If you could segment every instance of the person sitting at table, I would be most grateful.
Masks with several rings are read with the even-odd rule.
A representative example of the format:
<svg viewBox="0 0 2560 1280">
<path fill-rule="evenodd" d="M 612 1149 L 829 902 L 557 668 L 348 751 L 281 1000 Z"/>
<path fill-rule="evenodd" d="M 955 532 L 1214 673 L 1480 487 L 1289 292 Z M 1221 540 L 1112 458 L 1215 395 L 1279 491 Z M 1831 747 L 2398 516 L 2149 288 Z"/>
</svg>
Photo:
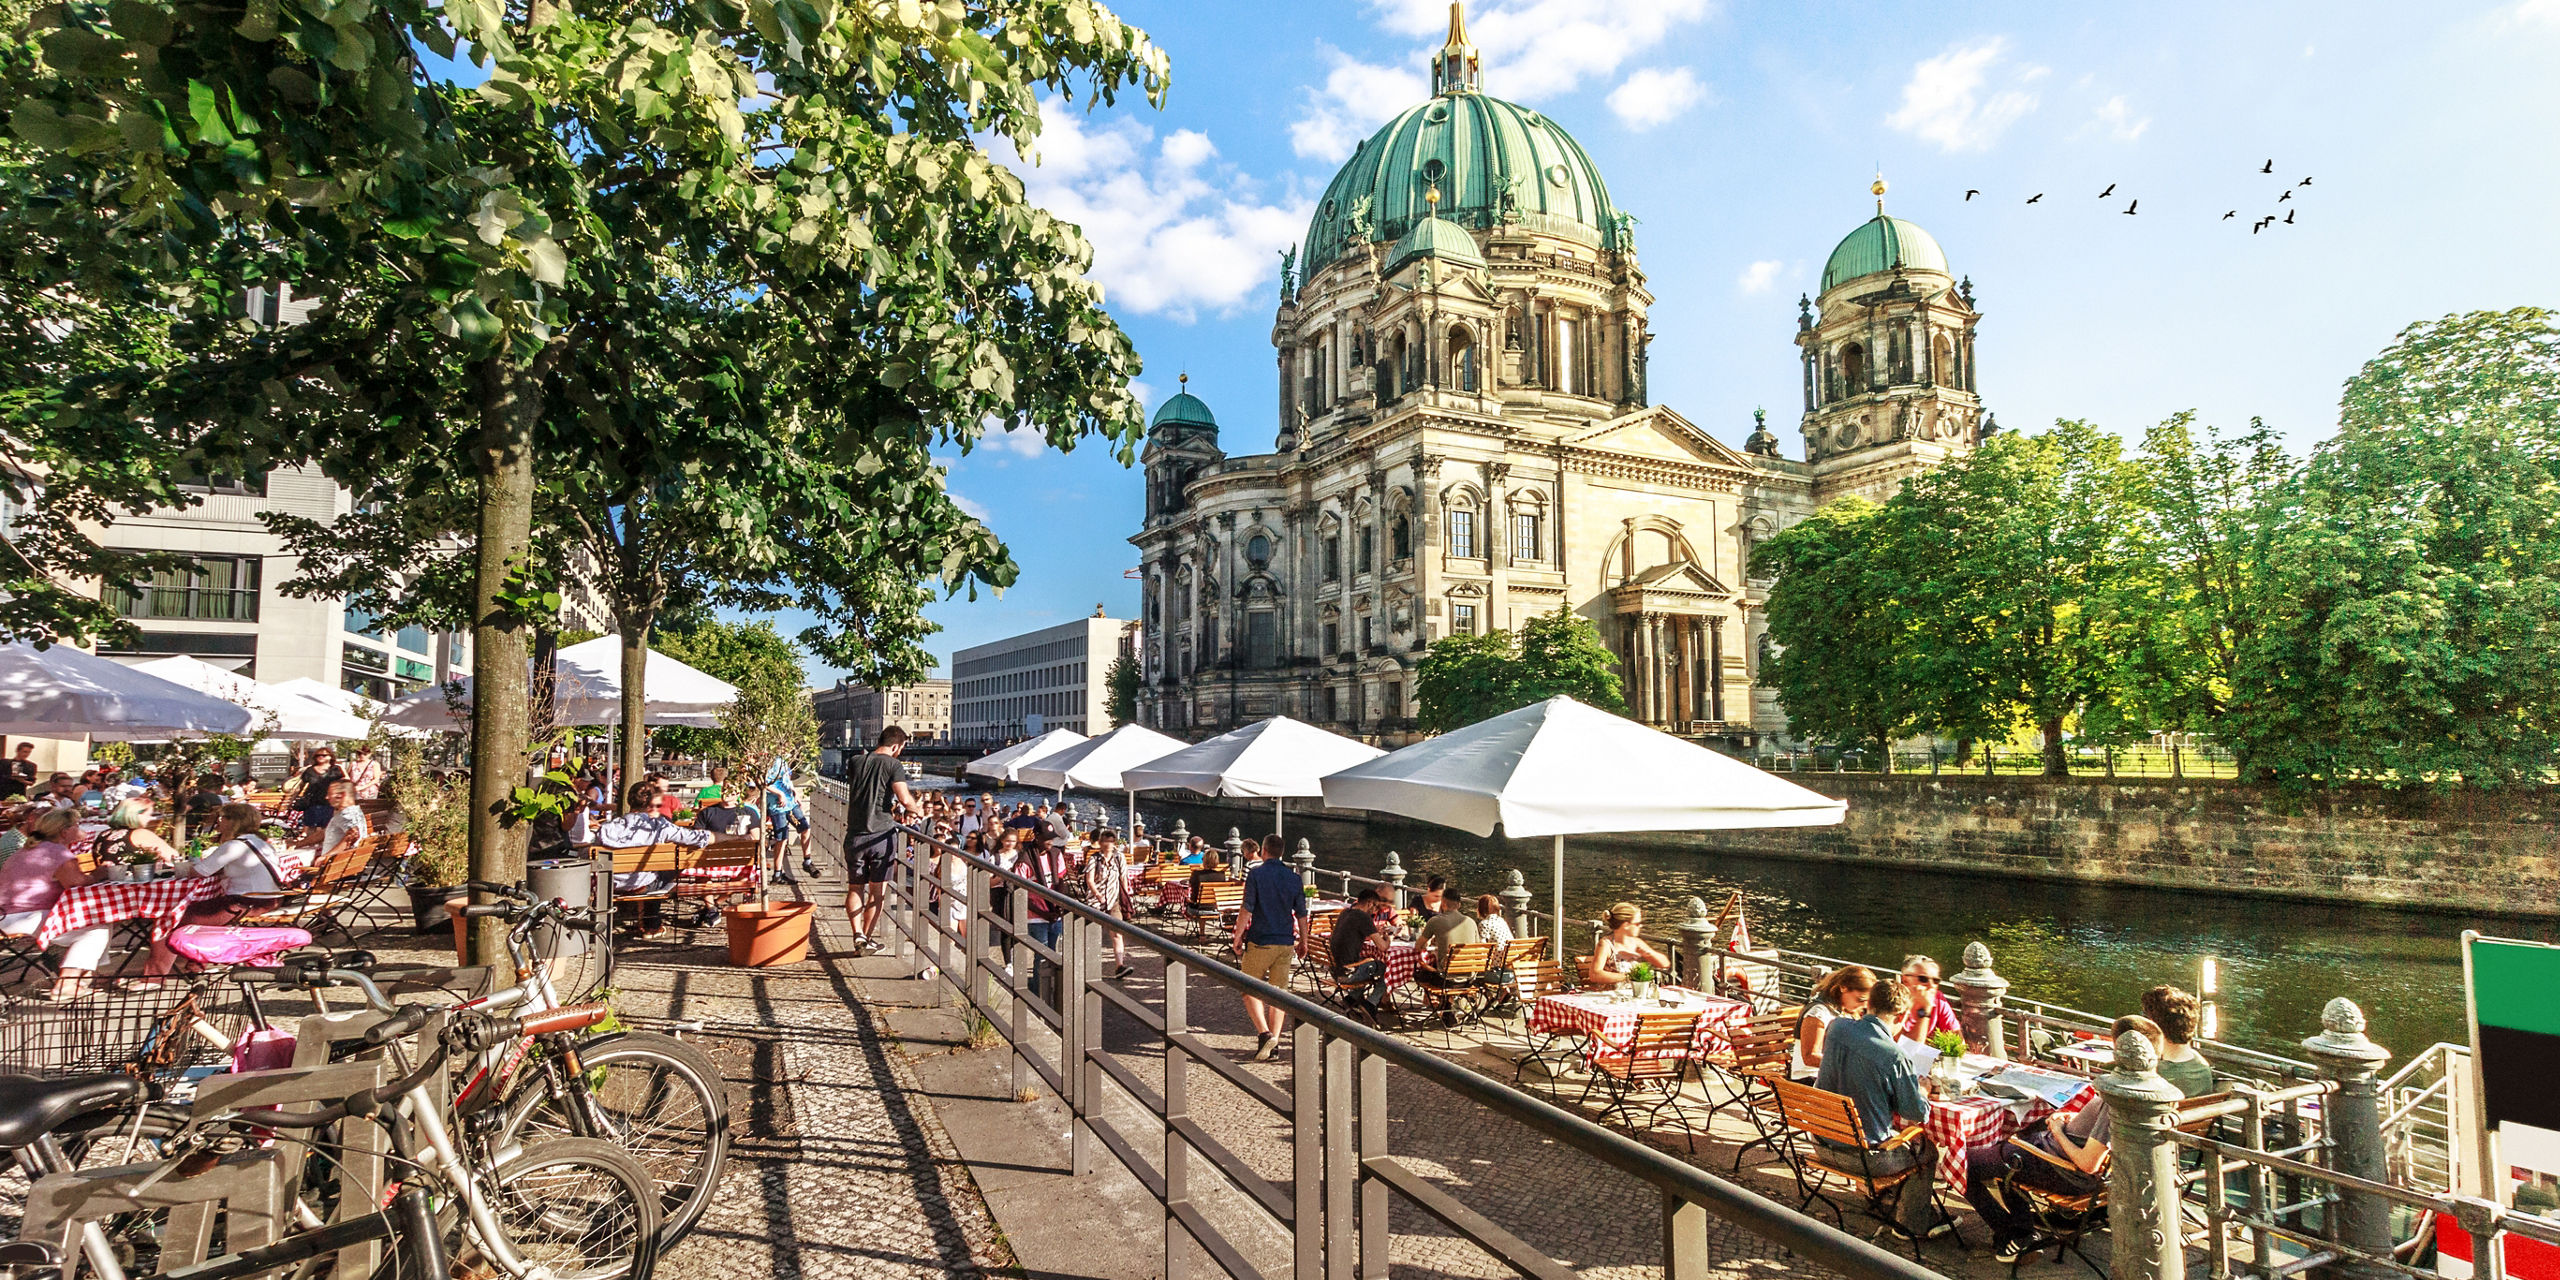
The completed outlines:
<svg viewBox="0 0 2560 1280">
<path fill-rule="evenodd" d="M 697 812 L 693 825 L 697 829 L 728 836 L 750 836 L 756 834 L 761 818 L 753 806 L 740 806 L 731 804 L 725 788 L 716 784 L 702 789 L 696 797 L 703 807 Z"/>
<path fill-rule="evenodd" d="M 80 802 L 78 781 L 68 772 L 55 772 L 48 781 L 48 788 L 45 794 L 37 798 L 38 802 L 52 807 L 77 808 Z"/>
<path fill-rule="evenodd" d="M 329 786 L 346 778 L 338 763 L 334 750 L 324 746 L 313 751 L 310 763 L 299 776 L 288 808 L 300 813 L 302 826 L 324 826 L 333 813 L 328 796 Z"/>
<path fill-rule="evenodd" d="M 185 795 L 183 813 L 190 823 L 209 819 L 228 799 L 224 789 L 223 779 L 217 773 L 204 773 L 196 779 L 192 790 Z"/>
<path fill-rule="evenodd" d="M 1880 983 L 1871 987 L 1863 1015 L 1837 1018 L 1826 1028 L 1824 1056 L 1814 1087 L 1850 1098 L 1855 1104 L 1865 1146 L 1863 1150 L 1816 1137 L 1809 1155 L 1817 1164 L 1870 1178 L 1913 1170 L 1897 1189 L 1894 1216 L 1897 1227 L 1916 1240 L 1938 1239 L 1954 1231 L 1954 1223 L 1936 1208 L 1934 1181 L 1939 1152 L 1925 1134 L 1894 1141 L 1907 1130 L 1926 1122 L 1929 1106 L 1909 1058 L 1896 1046 L 1893 1029 L 1911 1001 L 1901 985 Z"/>
<path fill-rule="evenodd" d="M 2057 1111 L 2000 1146 L 1972 1152 L 1967 1158 L 1966 1198 L 1992 1235 L 1995 1259 L 2010 1264 L 2049 1243 L 2037 1230 L 2033 1208 L 2019 1188 L 2023 1186 L 2069 1195 L 2084 1195 L 2104 1185 L 2111 1128 L 2110 1107 L 2102 1093 L 2068 1116 Z M 2167 1043 L 2161 1027 L 2145 1016 L 2129 1015 L 2114 1021 L 2111 1036 L 2137 1030 L 2158 1049 Z"/>
<path fill-rule="evenodd" d="M 1659 972 L 1666 972 L 1672 964 L 1666 955 L 1643 940 L 1638 934 L 1643 918 L 1641 910 L 1634 903 L 1620 902 L 1610 907 L 1602 923 L 1606 931 L 1596 943 L 1592 954 L 1584 959 L 1583 978 L 1587 987 L 1610 987 L 1625 981 L 1634 964 L 1641 962 L 1651 965 Z"/>
<path fill-rule="evenodd" d="M 1507 967 L 1506 957 L 1515 935 L 1501 913 L 1499 898 L 1491 894 L 1479 895 L 1474 904 L 1478 935 L 1481 941 L 1493 943 L 1497 948 L 1495 958 L 1497 967 Z"/>
<path fill-rule="evenodd" d="M 100 770 L 92 769 L 82 772 L 75 788 L 75 796 L 79 805 L 92 809 L 105 807 L 105 796 L 103 776 Z"/>
<path fill-rule="evenodd" d="M 1815 987 L 1800 1020 L 1796 1042 L 1791 1054 L 1790 1079 L 1806 1083 L 1815 1079 L 1823 1062 L 1823 1049 L 1829 1025 L 1840 1018 L 1862 1015 L 1877 980 L 1871 970 L 1859 965 L 1845 965 L 1825 976 Z"/>
<path fill-rule="evenodd" d="M 2201 1006 L 2197 996 L 2165 983 L 2146 991 L 2141 998 L 2142 1013 L 2158 1026 L 2164 1038 L 2157 1072 L 2190 1099 L 2215 1093 L 2215 1073 L 2209 1062 L 2194 1048 L 2192 1041 L 2198 1028 Z"/>
<path fill-rule="evenodd" d="M 190 905 L 179 921 L 183 925 L 228 925 L 252 911 L 272 905 L 303 869 L 293 856 L 275 847 L 259 833 L 266 816 L 257 805 L 231 802 L 216 812 L 214 823 L 215 847 L 184 867 L 187 874 L 219 881 L 216 891 Z M 175 959 L 162 942 L 152 944 L 145 975 L 167 975 Z"/>
<path fill-rule="evenodd" d="M 1211 851 L 1204 837 L 1194 835 L 1189 838 L 1182 860 L 1185 864 L 1203 864 Z"/>
<path fill-rule="evenodd" d="M 660 811 L 661 785 L 650 777 L 632 784 L 626 794 L 626 812 L 595 827 L 594 844 L 610 849 L 643 848 L 663 843 L 702 848 L 717 839 L 714 832 L 679 826 Z M 675 870 L 655 872 L 641 871 L 613 874 L 611 883 L 616 894 L 656 894 L 669 889 L 679 877 Z M 644 901 L 631 928 L 636 937 L 648 938 L 664 931 L 659 901 Z"/>
<path fill-rule="evenodd" d="M 1363 888 L 1350 907 L 1338 913 L 1327 943 L 1334 980 L 1341 988 L 1346 1011 L 1355 1019 L 1382 1026 L 1388 1017 L 1386 969 L 1383 959 L 1368 954 L 1369 943 L 1378 936 L 1378 916 L 1388 909 L 1381 893 L 1373 886 Z"/>
<path fill-rule="evenodd" d="M 1448 893 L 1448 882 L 1444 876 L 1432 875 L 1428 879 L 1421 898 L 1421 910 L 1426 919 L 1437 917 L 1444 911 Z"/>
<path fill-rule="evenodd" d="M 1948 1032 L 1962 1033 L 1950 1002 L 1945 997 L 1940 986 L 1941 968 L 1932 957 L 1917 954 L 1907 956 L 1897 981 L 1905 990 L 1911 1005 L 1897 1031 L 1898 1038 L 1926 1044 L 1932 1036 Z"/>
<path fill-rule="evenodd" d="M 324 861 L 345 844 L 366 839 L 372 834 L 369 821 L 357 801 L 353 782 L 342 780 L 329 786 L 328 797 L 334 809 L 323 831 L 317 856 Z"/>
<path fill-rule="evenodd" d="M 18 826 L 28 842 L 0 865 L 0 934 L 19 937 L 35 934 L 63 892 L 93 883 L 92 873 L 84 872 L 66 838 L 77 828 L 77 814 L 70 809 L 31 808 Z M 106 954 L 112 926 L 99 925 L 62 934 L 52 944 L 67 949 L 47 999 L 64 1000 L 87 993 L 90 979 Z"/>
<path fill-rule="evenodd" d="M 1415 974 L 1415 980 L 1425 986 L 1443 991 L 1473 987 L 1482 980 L 1482 975 L 1451 977 L 1442 973 L 1457 948 L 1481 942 L 1476 920 L 1462 905 L 1459 895 L 1449 891 L 1442 880 L 1439 909 L 1429 917 L 1420 937 L 1424 953 Z M 1443 1009 L 1443 1025 L 1453 1026 L 1457 1017 L 1454 1009 Z"/>
<path fill-rule="evenodd" d="M 147 797 L 133 797 L 120 802 L 110 812 L 107 819 L 109 830 L 100 837 L 93 850 L 93 863 L 102 866 L 114 863 L 133 863 L 139 861 L 138 854 L 162 865 L 174 864 L 184 856 L 180 851 L 151 829 L 153 804 Z"/>
</svg>

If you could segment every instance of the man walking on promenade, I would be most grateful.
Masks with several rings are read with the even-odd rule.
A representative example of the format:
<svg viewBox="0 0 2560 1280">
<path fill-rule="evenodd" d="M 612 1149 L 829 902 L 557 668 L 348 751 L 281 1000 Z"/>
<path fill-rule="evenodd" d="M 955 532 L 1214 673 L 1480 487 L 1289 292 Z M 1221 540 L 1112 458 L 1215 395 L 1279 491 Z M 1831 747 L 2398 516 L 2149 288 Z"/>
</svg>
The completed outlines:
<svg viewBox="0 0 2560 1280">
<path fill-rule="evenodd" d="M 875 750 L 856 761 L 848 772 L 849 799 L 844 850 L 848 881 L 846 911 L 856 935 L 855 948 L 862 954 L 875 954 L 883 948 L 876 936 L 885 896 L 885 886 L 896 853 L 899 822 L 920 813 L 899 759 L 908 736 L 903 728 L 891 724 L 880 732 Z"/>
<path fill-rule="evenodd" d="M 1301 926 L 1309 914 L 1300 878 L 1282 862 L 1283 839 L 1274 833 L 1261 841 L 1261 859 L 1247 876 L 1242 907 L 1238 913 L 1233 942 L 1244 974 L 1285 989 Z M 1285 1025 L 1285 1013 L 1249 994 L 1243 997 L 1248 1017 L 1259 1038 L 1252 1060 L 1265 1062 L 1272 1057 Z"/>
</svg>

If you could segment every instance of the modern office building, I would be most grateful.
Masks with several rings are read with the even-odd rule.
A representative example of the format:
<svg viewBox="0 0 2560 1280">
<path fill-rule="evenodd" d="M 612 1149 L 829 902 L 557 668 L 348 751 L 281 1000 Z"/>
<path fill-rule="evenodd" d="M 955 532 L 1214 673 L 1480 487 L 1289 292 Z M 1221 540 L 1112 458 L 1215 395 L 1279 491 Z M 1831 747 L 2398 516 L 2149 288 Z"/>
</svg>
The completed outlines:
<svg viewBox="0 0 2560 1280">
<path fill-rule="evenodd" d="M 1109 713 L 1107 673 L 1122 648 L 1123 633 L 1136 623 L 1108 617 L 1099 605 L 1092 617 L 957 651 L 950 666 L 951 738 L 964 746 L 994 746 L 1056 728 L 1094 735 L 1114 726 Z"/>
<path fill-rule="evenodd" d="M 895 724 L 907 730 L 911 741 L 923 745 L 941 744 L 951 738 L 952 697 L 949 679 L 936 678 L 884 690 L 846 680 L 831 688 L 812 691 L 813 712 L 819 724 L 822 767 L 832 775 L 846 754 L 870 750 L 884 727 Z"/>
</svg>

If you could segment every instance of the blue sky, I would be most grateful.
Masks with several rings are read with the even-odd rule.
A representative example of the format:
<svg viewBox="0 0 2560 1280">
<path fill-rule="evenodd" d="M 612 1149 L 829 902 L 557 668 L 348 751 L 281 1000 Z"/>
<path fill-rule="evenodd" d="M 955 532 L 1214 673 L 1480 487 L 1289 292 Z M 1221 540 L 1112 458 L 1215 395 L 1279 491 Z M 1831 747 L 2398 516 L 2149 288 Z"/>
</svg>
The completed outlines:
<svg viewBox="0 0 2560 1280">
<path fill-rule="evenodd" d="M 1653 293 L 1655 399 L 1738 445 L 1757 405 L 1798 452 L 1794 311 L 1836 241 L 1873 212 L 1866 187 L 1879 162 L 1892 188 L 1887 208 L 1931 231 L 1977 290 L 1981 395 L 2009 430 L 2078 416 L 2128 436 L 2182 408 L 2234 428 L 2259 415 L 2304 449 L 2333 432 L 2338 386 L 2407 323 L 2460 310 L 2560 304 L 2560 257 L 2547 230 L 2560 203 L 2560 0 L 2505 0 L 2504 4 L 1822 5 L 1665 0 L 1495 0 L 1468 8 L 1487 92 L 1536 106 L 1570 128 L 1596 159 L 1619 207 L 1631 211 Z M 1218 0 L 1131 0 L 1118 8 L 1170 53 L 1174 86 L 1164 109 L 1056 110 L 1037 163 L 1022 170 L 1037 199 L 1087 228 L 1110 305 L 1146 360 L 1141 391 L 1152 405 L 1187 371 L 1235 453 L 1268 451 L 1276 419 L 1270 327 L 1279 251 L 1302 237 L 1311 205 L 1353 143 L 1426 93 L 1423 57 L 1446 28 L 1445 0 L 1312 0 L 1283 8 Z M 1141 480 L 1096 446 L 1062 454 L 1001 438 L 952 465 L 950 487 L 1012 546 L 1023 580 L 1001 598 L 937 604 L 936 654 L 1107 608 L 1129 617 Z M 2296 223 L 2252 235 L 2251 219 L 2287 210 Z"/>
</svg>

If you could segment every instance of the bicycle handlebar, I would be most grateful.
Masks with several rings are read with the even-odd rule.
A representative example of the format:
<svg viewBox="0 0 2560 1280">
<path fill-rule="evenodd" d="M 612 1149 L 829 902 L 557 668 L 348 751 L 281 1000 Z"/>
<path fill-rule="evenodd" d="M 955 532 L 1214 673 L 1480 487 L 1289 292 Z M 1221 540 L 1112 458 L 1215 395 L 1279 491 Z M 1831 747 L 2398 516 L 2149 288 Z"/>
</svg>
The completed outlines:
<svg viewBox="0 0 2560 1280">
<path fill-rule="evenodd" d="M 534 899 L 529 891 L 521 887 L 480 880 L 467 881 L 466 887 L 474 891 L 523 903 L 532 903 Z"/>
</svg>

